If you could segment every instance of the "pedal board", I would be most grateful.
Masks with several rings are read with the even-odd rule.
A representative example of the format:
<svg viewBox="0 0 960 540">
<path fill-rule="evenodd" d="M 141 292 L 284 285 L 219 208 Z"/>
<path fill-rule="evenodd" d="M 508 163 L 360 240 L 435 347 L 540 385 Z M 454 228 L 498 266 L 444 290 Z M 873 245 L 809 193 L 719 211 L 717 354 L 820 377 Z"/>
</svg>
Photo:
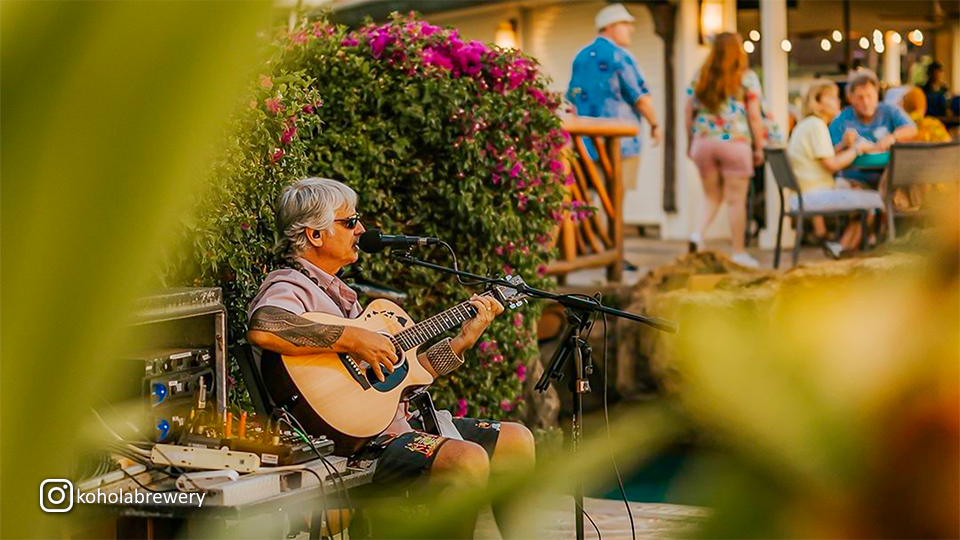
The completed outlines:
<svg viewBox="0 0 960 540">
<path fill-rule="evenodd" d="M 317 459 L 316 453 L 310 445 L 299 439 L 289 441 L 276 445 L 249 439 L 220 439 L 191 434 L 186 434 L 181 439 L 181 444 L 189 447 L 211 449 L 225 449 L 233 451 L 253 453 L 259 457 L 261 466 L 280 466 L 295 465 Z M 333 442 L 325 437 L 311 437 L 311 441 L 323 457 L 331 455 L 334 450 Z"/>
</svg>

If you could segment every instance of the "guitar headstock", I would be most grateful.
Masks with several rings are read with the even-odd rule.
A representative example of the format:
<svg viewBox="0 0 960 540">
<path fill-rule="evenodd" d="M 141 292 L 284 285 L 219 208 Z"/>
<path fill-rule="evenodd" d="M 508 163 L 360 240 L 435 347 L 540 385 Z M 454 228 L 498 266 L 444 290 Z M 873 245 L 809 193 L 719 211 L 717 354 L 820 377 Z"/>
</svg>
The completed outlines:
<svg viewBox="0 0 960 540">
<path fill-rule="evenodd" d="M 506 308 L 511 309 L 515 309 L 521 306 L 525 303 L 528 296 L 520 291 L 525 284 L 524 280 L 519 276 L 513 276 L 507 275 L 502 279 L 508 282 L 513 286 L 509 287 L 504 285 L 496 285 L 492 288 L 492 292 L 498 301 Z"/>
</svg>

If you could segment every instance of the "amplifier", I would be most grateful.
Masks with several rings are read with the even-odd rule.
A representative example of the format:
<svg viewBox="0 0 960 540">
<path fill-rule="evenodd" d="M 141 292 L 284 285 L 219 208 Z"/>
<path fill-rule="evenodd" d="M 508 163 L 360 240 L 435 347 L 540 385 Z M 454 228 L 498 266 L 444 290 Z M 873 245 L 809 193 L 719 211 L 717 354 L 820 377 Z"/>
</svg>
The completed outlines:
<svg viewBox="0 0 960 540">
<path fill-rule="evenodd" d="M 214 398 L 216 389 L 215 362 L 213 352 L 208 348 L 160 348 L 137 351 L 124 359 L 127 366 L 128 398 L 138 397 L 145 405 L 146 418 L 157 442 L 168 441 L 184 431 L 187 426 L 191 409 L 207 407 L 207 401 L 211 401 L 210 410 L 215 408 Z"/>
</svg>

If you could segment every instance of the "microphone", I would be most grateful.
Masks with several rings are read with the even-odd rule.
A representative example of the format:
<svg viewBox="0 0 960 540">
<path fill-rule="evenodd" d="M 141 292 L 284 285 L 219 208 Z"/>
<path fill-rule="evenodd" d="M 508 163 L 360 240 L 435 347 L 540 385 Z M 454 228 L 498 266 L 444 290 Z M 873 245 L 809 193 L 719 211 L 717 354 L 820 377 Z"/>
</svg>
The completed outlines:
<svg viewBox="0 0 960 540">
<path fill-rule="evenodd" d="M 361 250 L 367 253 L 376 253 L 388 248 L 406 248 L 416 246 L 422 246 L 436 244 L 440 242 L 438 238 L 430 237 L 409 236 L 401 235 L 384 235 L 378 230 L 369 230 L 360 236 L 358 245 Z"/>
</svg>

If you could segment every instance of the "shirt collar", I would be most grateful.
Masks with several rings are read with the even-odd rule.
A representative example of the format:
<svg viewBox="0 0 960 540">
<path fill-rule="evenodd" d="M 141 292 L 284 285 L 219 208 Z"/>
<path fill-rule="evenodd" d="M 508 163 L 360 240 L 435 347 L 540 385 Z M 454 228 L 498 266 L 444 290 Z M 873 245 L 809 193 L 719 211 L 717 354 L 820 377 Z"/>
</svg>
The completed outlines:
<svg viewBox="0 0 960 540">
<path fill-rule="evenodd" d="M 616 47 L 620 48 L 621 47 L 617 44 L 611 39 L 607 37 L 602 35 L 598 35 L 597 37 L 597 41 L 602 40 L 603 40 Z"/>
<path fill-rule="evenodd" d="M 335 276 L 331 275 L 318 267 L 307 259 L 297 256 L 296 261 L 306 270 L 310 277 L 314 279 L 319 288 L 326 292 L 329 296 L 343 308 L 344 313 L 348 313 L 352 307 L 357 301 L 357 294 L 341 280 Z"/>
</svg>

